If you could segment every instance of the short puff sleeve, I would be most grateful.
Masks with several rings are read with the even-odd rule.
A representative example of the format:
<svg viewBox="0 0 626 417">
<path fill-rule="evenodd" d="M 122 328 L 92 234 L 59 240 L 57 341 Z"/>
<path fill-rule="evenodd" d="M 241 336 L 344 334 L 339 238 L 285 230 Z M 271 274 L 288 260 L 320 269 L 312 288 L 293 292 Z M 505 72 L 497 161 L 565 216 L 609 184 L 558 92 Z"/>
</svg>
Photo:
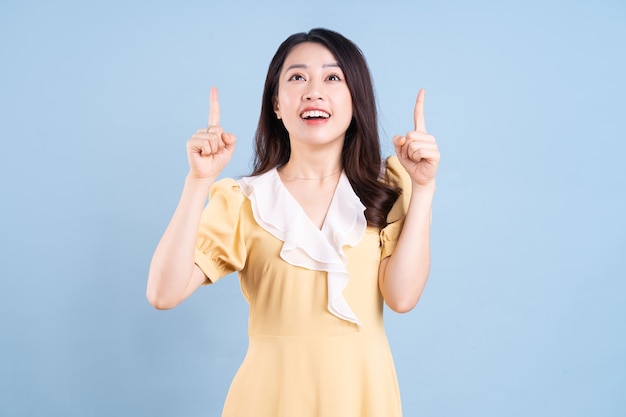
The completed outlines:
<svg viewBox="0 0 626 417">
<path fill-rule="evenodd" d="M 226 178 L 214 183 L 210 190 L 209 201 L 202 214 L 195 245 L 194 261 L 204 273 L 208 279 L 205 284 L 213 283 L 232 272 L 239 271 L 245 266 L 247 251 L 245 243 L 241 212 L 245 197 L 236 181 L 230 178 Z"/>
<path fill-rule="evenodd" d="M 400 194 L 387 216 L 387 225 L 380 231 L 380 239 L 382 247 L 381 254 L 381 260 L 391 255 L 395 248 L 404 224 L 404 220 L 407 212 L 411 193 L 411 179 L 408 173 L 401 164 L 397 156 L 391 156 L 386 159 L 385 164 L 385 169 L 382 180 L 387 183 L 397 186 L 401 189 Z"/>
</svg>

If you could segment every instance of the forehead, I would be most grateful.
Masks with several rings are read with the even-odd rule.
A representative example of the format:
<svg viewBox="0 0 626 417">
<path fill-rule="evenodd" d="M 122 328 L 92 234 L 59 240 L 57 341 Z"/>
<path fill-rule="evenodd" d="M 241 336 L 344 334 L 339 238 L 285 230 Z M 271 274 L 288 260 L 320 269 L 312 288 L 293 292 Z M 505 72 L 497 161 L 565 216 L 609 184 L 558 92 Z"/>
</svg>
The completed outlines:
<svg viewBox="0 0 626 417">
<path fill-rule="evenodd" d="M 321 44 L 313 42 L 303 42 L 293 47 L 288 54 L 283 65 L 283 72 L 293 66 L 304 67 L 318 67 L 327 66 L 330 64 L 337 64 L 337 60 L 327 47 Z"/>
</svg>

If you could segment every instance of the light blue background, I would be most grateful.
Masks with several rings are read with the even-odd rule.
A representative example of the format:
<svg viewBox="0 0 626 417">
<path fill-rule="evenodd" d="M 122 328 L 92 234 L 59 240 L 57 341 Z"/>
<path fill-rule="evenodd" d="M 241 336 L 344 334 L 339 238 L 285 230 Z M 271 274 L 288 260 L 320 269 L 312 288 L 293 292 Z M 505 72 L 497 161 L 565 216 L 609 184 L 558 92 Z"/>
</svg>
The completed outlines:
<svg viewBox="0 0 626 417">
<path fill-rule="evenodd" d="M 415 1 L 400 5 L 380 1 L 336 2 L 151 1 L 57 2 L 4 0 L 0 5 L 0 211 L 0 415 L 5 416 L 218 416 L 232 376 L 245 354 L 247 309 L 235 276 L 200 290 L 178 308 L 162 313 L 151 308 L 144 296 L 149 258 L 176 205 L 186 172 L 185 141 L 206 122 L 210 85 L 220 88 L 223 127 L 239 136 L 237 156 L 224 175 L 248 174 L 265 70 L 279 43 L 292 33 L 320 26 L 336 29 L 355 41 L 367 55 L 378 95 L 385 153 L 390 153 L 389 137 L 411 129 L 414 99 L 419 87 L 426 87 L 426 120 L 429 131 L 437 137 L 442 154 L 434 212 L 431 279 L 417 309 L 405 315 L 387 314 L 388 334 L 396 362 L 406 416 L 626 416 L 626 167 L 626 4 L 621 1 Z"/>
</svg>

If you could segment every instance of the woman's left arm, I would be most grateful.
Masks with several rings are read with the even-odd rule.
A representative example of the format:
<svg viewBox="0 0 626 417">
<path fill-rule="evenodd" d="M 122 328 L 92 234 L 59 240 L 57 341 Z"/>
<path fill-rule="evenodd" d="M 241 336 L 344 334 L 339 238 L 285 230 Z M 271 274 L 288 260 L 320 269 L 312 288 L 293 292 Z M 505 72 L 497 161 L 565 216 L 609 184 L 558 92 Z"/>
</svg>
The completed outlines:
<svg viewBox="0 0 626 417">
<path fill-rule="evenodd" d="M 430 225 L 433 199 L 435 191 L 435 178 L 440 158 L 435 138 L 426 131 L 424 116 L 424 89 L 418 93 L 414 112 L 415 130 L 410 132 L 405 136 L 394 136 L 393 141 L 399 161 L 411 177 L 411 195 L 403 227 L 392 255 L 382 260 L 379 271 L 379 287 L 387 305 L 396 312 L 408 312 L 416 305 L 425 286 L 430 268 Z"/>
</svg>

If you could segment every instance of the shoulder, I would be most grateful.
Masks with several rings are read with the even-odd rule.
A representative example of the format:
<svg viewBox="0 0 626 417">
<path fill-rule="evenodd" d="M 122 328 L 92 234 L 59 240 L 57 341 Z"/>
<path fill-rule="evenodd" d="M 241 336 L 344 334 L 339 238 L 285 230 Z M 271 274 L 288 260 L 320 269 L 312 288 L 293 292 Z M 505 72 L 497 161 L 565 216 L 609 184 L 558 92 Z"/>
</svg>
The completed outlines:
<svg viewBox="0 0 626 417">
<path fill-rule="evenodd" d="M 241 191 L 238 183 L 235 179 L 231 178 L 223 178 L 218 180 L 211 186 L 210 191 L 210 195 L 218 193 L 241 193 Z"/>
<path fill-rule="evenodd" d="M 209 194 L 209 205 L 213 205 L 219 201 L 229 206 L 240 205 L 244 198 L 242 191 L 238 182 L 232 178 L 224 178 L 217 181 L 211 186 Z"/>
<path fill-rule="evenodd" d="M 382 167 L 382 175 L 381 180 L 399 189 L 399 195 L 387 217 L 389 223 L 396 221 L 404 216 L 409 204 L 411 192 L 411 179 L 408 173 L 401 164 L 397 156 L 388 156 L 383 162 Z"/>
<path fill-rule="evenodd" d="M 397 156 L 393 155 L 386 158 L 383 161 L 381 169 L 381 179 L 385 182 L 400 188 L 403 189 L 408 187 L 410 190 L 411 180 L 408 173 L 401 164 Z"/>
</svg>

